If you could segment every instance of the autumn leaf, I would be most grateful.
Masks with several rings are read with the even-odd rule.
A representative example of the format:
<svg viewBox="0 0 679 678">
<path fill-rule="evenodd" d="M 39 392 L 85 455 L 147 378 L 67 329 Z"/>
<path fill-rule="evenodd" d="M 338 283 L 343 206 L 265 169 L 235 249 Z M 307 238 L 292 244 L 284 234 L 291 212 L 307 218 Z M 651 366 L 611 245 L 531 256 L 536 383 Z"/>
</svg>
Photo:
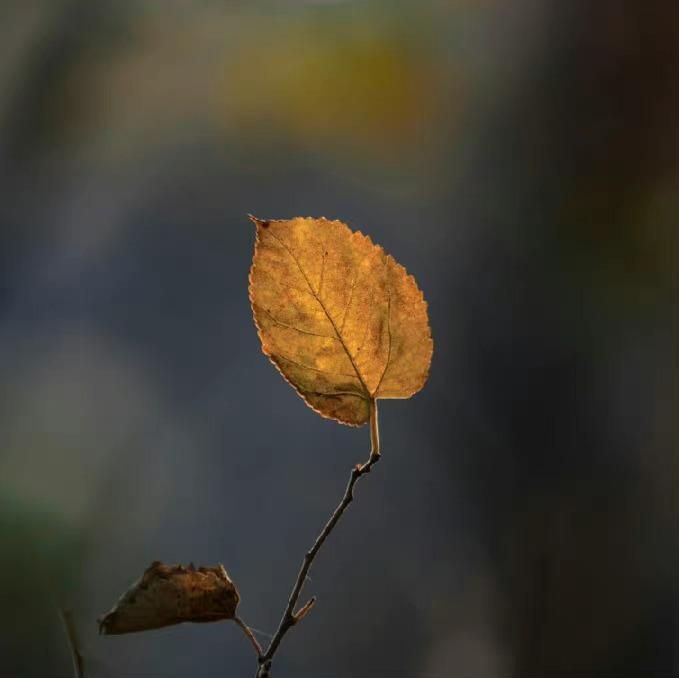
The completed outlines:
<svg viewBox="0 0 679 678">
<path fill-rule="evenodd" d="M 408 398 L 422 388 L 428 376 L 433 347 L 425 300 L 413 277 L 368 237 L 347 227 L 344 223 L 323 218 L 297 218 L 286 220 L 263 220 L 251 217 L 256 226 L 256 245 L 250 276 L 249 295 L 263 351 L 312 409 L 324 416 L 349 425 L 362 425 L 370 419 L 370 406 L 377 398 Z"/>
<path fill-rule="evenodd" d="M 171 566 L 155 561 L 144 573 L 121 597 L 112 610 L 98 620 L 101 634 L 120 634 L 154 629 L 185 622 L 210 622 L 234 618 L 239 600 L 238 591 L 222 565 L 196 568 L 192 565 L 185 567 L 179 565 Z"/>
</svg>

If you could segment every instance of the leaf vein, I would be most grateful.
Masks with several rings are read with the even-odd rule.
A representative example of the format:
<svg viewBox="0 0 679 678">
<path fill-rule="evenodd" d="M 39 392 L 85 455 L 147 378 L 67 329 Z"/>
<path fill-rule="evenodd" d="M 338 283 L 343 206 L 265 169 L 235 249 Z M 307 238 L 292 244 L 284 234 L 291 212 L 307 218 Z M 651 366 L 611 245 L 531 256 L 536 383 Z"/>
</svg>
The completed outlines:
<svg viewBox="0 0 679 678">
<path fill-rule="evenodd" d="M 336 335 L 350 361 L 355 372 L 355 376 L 358 378 L 366 393 L 369 394 L 369 390 L 357 366 L 332 317 L 325 306 L 323 302 L 314 291 L 313 287 L 309 279 L 296 256 L 290 247 L 283 241 L 271 232 L 268 232 L 270 236 L 280 244 L 289 254 L 297 266 L 305 280 L 309 288 L 315 297 L 328 319 L 332 325 Z"/>
<path fill-rule="evenodd" d="M 354 392 L 350 391 L 345 391 L 327 392 L 311 390 L 304 390 L 301 392 L 307 395 L 312 395 L 328 397 L 343 396 L 351 396 L 359 398 L 363 400 L 368 400 L 364 394 Z"/>
<path fill-rule="evenodd" d="M 306 330 L 284 322 L 275 317 L 270 311 L 257 304 L 254 305 L 260 309 L 278 326 L 293 330 L 300 333 L 321 338 L 329 339 L 334 341 L 338 341 L 336 336 L 320 334 Z"/>
<path fill-rule="evenodd" d="M 320 300 L 324 278 L 324 273 L 327 251 L 324 251 L 322 258 L 320 277 L 317 291 L 317 295 Z"/>
<path fill-rule="evenodd" d="M 273 357 L 282 359 L 301 368 L 313 371 L 324 374 L 337 375 L 353 379 L 356 379 L 356 375 L 343 373 L 341 372 L 336 372 L 319 368 L 301 363 L 289 357 L 279 353 L 271 356 Z"/>
<path fill-rule="evenodd" d="M 349 297 L 343 312 L 343 316 L 340 328 L 341 333 L 344 329 L 350 306 L 352 302 L 353 297 L 354 289 L 356 285 L 358 277 L 358 270 L 355 272 L 350 290 Z"/>
<path fill-rule="evenodd" d="M 385 375 L 388 369 L 390 363 L 390 359 L 392 346 L 392 338 L 390 317 L 391 315 L 391 289 L 389 289 L 389 292 L 387 308 L 387 318 L 388 340 L 388 345 L 387 356 L 384 369 L 381 375 L 377 385 L 374 392 L 375 394 L 378 392 Z"/>
</svg>

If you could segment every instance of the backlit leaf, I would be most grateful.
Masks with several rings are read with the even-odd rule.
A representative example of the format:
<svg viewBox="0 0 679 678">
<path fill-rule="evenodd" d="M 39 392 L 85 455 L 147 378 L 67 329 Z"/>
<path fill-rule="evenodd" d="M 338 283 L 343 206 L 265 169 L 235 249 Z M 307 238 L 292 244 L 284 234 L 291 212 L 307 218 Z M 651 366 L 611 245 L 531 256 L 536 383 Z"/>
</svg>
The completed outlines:
<svg viewBox="0 0 679 678">
<path fill-rule="evenodd" d="M 344 223 L 323 218 L 297 218 L 286 220 L 263 220 L 251 217 L 256 226 L 256 245 L 250 276 L 249 295 L 263 351 L 310 406 L 321 415 L 351 425 L 360 425 L 369 421 L 371 401 L 381 398 L 408 398 L 421 389 L 427 379 L 433 348 L 426 303 L 413 277 L 398 263 L 365 235 L 350 230 Z"/>
</svg>

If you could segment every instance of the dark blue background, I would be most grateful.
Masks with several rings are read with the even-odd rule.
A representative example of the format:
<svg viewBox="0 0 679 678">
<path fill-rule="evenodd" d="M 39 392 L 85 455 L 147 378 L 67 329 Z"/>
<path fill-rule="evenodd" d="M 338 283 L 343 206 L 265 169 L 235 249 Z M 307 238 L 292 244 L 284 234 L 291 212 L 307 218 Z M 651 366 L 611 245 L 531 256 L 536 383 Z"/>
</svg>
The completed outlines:
<svg viewBox="0 0 679 678">
<path fill-rule="evenodd" d="M 70 674 L 68 651 L 55 606 L 72 607 L 90 675 L 116 678 L 253 675 L 251 650 L 232 624 L 184 626 L 134 636 L 97 637 L 95 621 L 152 560 L 225 565 L 241 589 L 241 615 L 256 628 L 273 633 L 303 555 L 343 491 L 350 467 L 369 453 L 368 433 L 320 419 L 304 405 L 261 354 L 246 297 L 254 234 L 246 213 L 275 218 L 305 215 L 339 218 L 371 235 L 415 275 L 429 302 L 435 349 L 430 382 L 416 398 L 381 404 L 384 461 L 357 488 L 357 499 L 316 561 L 307 590 L 319 604 L 281 646 L 275 676 L 381 676 L 485 678 L 670 674 L 678 672 L 676 349 L 673 265 L 677 208 L 679 14 L 672 2 L 541 1 L 165 3 L 36 1 L 2 3 L 0 27 L 0 676 L 61 676 Z"/>
</svg>

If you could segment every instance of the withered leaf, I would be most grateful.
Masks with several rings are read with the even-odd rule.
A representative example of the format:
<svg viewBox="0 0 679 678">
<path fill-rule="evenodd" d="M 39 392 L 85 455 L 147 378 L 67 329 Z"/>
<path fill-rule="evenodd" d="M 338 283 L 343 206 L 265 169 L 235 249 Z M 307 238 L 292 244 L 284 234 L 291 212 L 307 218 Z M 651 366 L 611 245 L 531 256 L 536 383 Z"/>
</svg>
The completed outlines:
<svg viewBox="0 0 679 678">
<path fill-rule="evenodd" d="M 349 425 L 362 425 L 370 419 L 370 401 L 380 398 L 408 398 L 422 388 L 428 376 L 433 347 L 426 302 L 413 277 L 389 255 L 360 232 L 354 232 L 343 223 L 322 218 L 296 218 L 284 220 L 264 220 L 251 217 L 256 227 L 256 242 L 249 282 L 249 295 L 263 351 L 310 406 L 321 415 Z"/>
<path fill-rule="evenodd" d="M 238 591 L 222 565 L 195 568 L 192 564 L 187 567 L 179 565 L 171 566 L 155 561 L 144 573 L 121 597 L 112 609 L 98 620 L 100 634 L 119 634 L 149 630 L 186 622 L 210 622 L 234 618 L 239 600 Z"/>
</svg>

